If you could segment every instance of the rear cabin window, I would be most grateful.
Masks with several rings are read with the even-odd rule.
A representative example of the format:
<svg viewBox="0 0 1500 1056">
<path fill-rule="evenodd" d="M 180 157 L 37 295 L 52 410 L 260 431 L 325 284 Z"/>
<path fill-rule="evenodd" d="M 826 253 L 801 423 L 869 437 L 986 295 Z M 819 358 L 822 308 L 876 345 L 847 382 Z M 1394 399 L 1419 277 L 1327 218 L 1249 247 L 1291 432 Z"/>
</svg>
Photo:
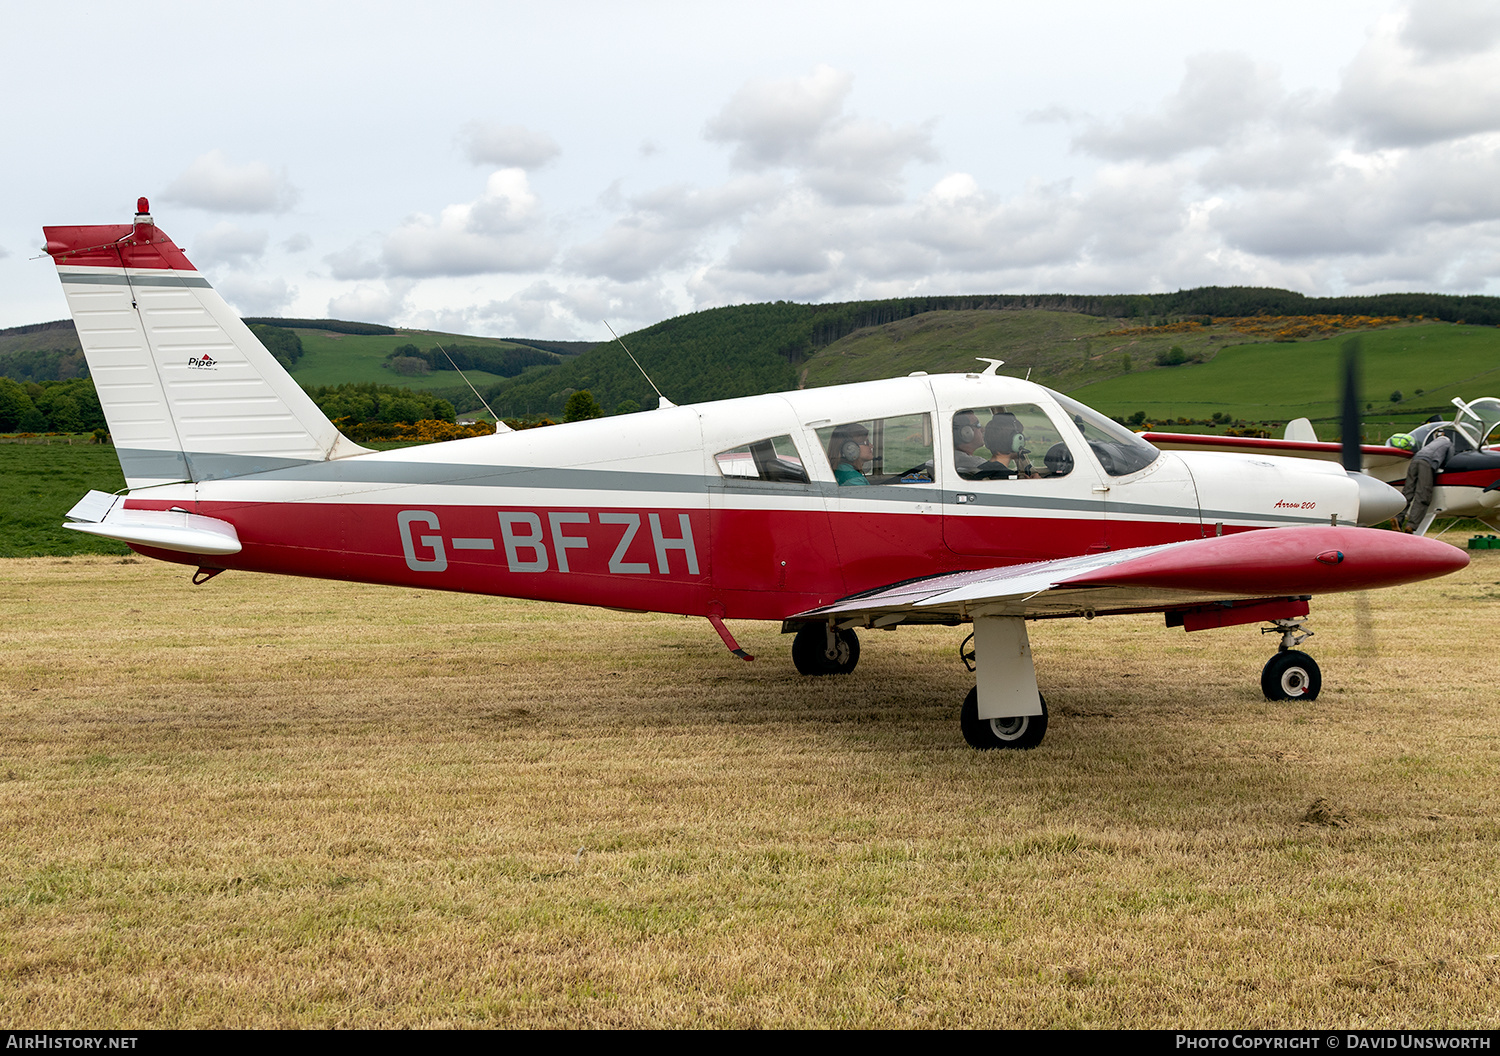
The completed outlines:
<svg viewBox="0 0 1500 1056">
<path fill-rule="evenodd" d="M 1028 480 L 1066 476 L 1074 469 L 1074 456 L 1049 417 L 1039 406 L 1027 404 L 1010 404 L 1002 406 L 967 408 L 954 414 L 952 420 L 955 468 L 960 477 L 969 480 Z"/>
<path fill-rule="evenodd" d="M 808 483 L 810 478 L 789 434 L 756 441 L 715 455 L 720 473 L 727 479 L 738 481 L 756 481 Z"/>
<path fill-rule="evenodd" d="M 913 414 L 849 422 L 816 430 L 820 443 L 839 486 L 911 484 L 931 484 L 934 480 L 933 443 L 933 420 L 931 414 Z"/>
</svg>

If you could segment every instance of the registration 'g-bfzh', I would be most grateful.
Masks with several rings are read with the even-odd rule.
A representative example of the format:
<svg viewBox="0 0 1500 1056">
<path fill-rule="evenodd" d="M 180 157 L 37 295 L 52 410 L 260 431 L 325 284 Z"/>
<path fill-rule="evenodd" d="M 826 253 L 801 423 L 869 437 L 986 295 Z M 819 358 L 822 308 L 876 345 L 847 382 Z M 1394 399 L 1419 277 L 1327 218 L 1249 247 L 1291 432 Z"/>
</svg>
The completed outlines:
<svg viewBox="0 0 1500 1056">
<path fill-rule="evenodd" d="M 44 229 L 128 484 L 120 495 L 91 492 L 69 514 L 68 527 L 125 542 L 144 555 L 195 566 L 199 582 L 226 568 L 705 616 L 735 654 L 744 657 L 724 619 L 780 620 L 798 669 L 809 675 L 848 673 L 859 660 L 857 630 L 913 623 L 972 624 L 977 685 L 961 707 L 961 729 L 974 747 L 1031 747 L 1041 742 L 1047 717 L 1028 646 L 1028 619 L 1158 611 L 1187 631 L 1265 621 L 1281 630 L 1281 647 L 1261 675 L 1269 697 L 1316 697 L 1321 674 L 1300 645 L 1311 595 L 1413 582 L 1462 568 L 1467 556 L 1447 544 L 1359 527 L 1386 519 L 1402 506 L 1399 492 L 1328 463 L 1226 454 L 1163 452 L 1102 415 L 1054 391 L 994 372 L 905 378 L 659 409 L 636 414 L 383 452 L 369 451 L 341 435 L 153 221 L 143 198 L 133 223 Z"/>
</svg>

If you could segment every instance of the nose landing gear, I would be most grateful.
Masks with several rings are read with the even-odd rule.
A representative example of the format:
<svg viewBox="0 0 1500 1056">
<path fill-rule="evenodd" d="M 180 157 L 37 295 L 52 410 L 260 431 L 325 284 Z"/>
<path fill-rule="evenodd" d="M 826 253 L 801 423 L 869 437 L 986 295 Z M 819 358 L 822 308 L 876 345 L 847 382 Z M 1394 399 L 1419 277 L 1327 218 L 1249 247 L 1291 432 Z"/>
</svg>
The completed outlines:
<svg viewBox="0 0 1500 1056">
<path fill-rule="evenodd" d="M 1306 629 L 1303 618 L 1273 620 L 1274 627 L 1262 628 L 1262 633 L 1280 633 L 1282 637 L 1278 650 L 1264 666 L 1261 678 L 1261 687 L 1266 700 L 1315 700 L 1321 690 L 1321 671 L 1311 656 L 1294 648 L 1313 635 L 1311 630 Z"/>
</svg>

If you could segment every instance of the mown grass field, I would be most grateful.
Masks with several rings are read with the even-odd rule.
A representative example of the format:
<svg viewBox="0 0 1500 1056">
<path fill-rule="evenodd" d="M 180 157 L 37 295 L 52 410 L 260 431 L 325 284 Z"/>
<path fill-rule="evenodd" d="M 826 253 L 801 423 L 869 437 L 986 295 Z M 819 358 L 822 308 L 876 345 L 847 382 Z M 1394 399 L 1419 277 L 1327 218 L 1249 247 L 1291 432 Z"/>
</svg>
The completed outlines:
<svg viewBox="0 0 1500 1056">
<path fill-rule="evenodd" d="M 734 625 L 756 663 L 733 661 L 703 621 L 230 573 L 192 588 L 188 568 L 97 555 L 0 562 L 0 1019 L 51 1027 L 462 1026 L 1492 1027 L 1500 1013 L 1500 735 L 1491 638 L 1500 603 L 1500 555 L 1484 550 L 1464 573 L 1411 588 L 1314 603 L 1325 692 L 1315 704 L 1265 703 L 1255 682 L 1270 645 L 1249 627 L 1184 635 L 1147 616 L 1034 624 L 1032 642 L 1053 718 L 1046 744 L 1032 753 L 973 753 L 958 736 L 957 703 L 973 680 L 956 661 L 959 631 L 934 629 L 865 634 L 862 666 L 846 679 L 799 679 L 774 625 Z"/>
</svg>

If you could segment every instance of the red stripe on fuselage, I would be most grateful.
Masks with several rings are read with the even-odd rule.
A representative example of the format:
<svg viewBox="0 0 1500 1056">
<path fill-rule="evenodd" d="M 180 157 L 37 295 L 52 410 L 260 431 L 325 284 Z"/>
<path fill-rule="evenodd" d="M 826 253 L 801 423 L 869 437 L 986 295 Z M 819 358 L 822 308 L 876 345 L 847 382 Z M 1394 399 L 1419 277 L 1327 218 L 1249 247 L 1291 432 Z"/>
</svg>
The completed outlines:
<svg viewBox="0 0 1500 1056">
<path fill-rule="evenodd" d="M 1500 478 L 1500 468 L 1492 467 L 1484 469 L 1453 472 L 1443 471 L 1435 477 L 1435 485 L 1450 487 L 1472 487 L 1483 490 Z"/>
<path fill-rule="evenodd" d="M 1102 534 L 1098 520 L 1004 515 L 947 517 L 947 532 L 960 531 L 970 553 L 956 554 L 944 541 L 945 519 L 938 514 L 826 513 L 822 510 L 784 510 L 363 505 L 359 504 L 203 502 L 193 512 L 233 523 L 244 549 L 238 554 L 210 559 L 143 546 L 140 552 L 164 560 L 243 570 L 693 615 L 719 611 L 727 618 L 776 620 L 890 583 L 943 573 L 1079 555 L 1095 548 Z M 1115 549 L 1199 538 L 1199 524 L 1108 520 L 1108 535 Z M 129 509 L 166 509 L 179 503 L 129 499 Z"/>
</svg>

